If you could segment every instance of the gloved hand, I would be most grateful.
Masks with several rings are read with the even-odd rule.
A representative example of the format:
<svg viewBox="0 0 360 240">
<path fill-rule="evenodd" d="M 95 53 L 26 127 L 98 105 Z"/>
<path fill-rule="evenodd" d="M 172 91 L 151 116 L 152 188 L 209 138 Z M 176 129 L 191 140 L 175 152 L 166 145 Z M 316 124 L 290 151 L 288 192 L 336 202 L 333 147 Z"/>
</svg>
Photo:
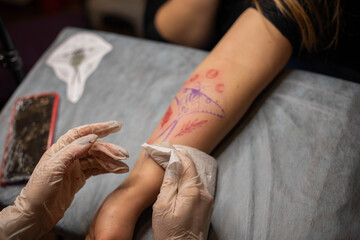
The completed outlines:
<svg viewBox="0 0 360 240">
<path fill-rule="evenodd" d="M 205 239 L 207 236 L 208 229 L 213 208 L 213 198 L 207 189 L 201 181 L 196 169 L 193 161 L 185 149 L 176 148 L 171 146 L 171 158 L 167 166 L 163 182 L 157 200 L 153 206 L 152 226 L 154 235 L 154 239 L 158 240 L 169 239 Z M 164 166 L 163 158 L 164 154 L 155 155 L 154 151 L 151 155 L 155 161 Z"/>
<path fill-rule="evenodd" d="M 96 142 L 98 137 L 102 138 L 121 129 L 121 122 L 112 121 L 111 122 L 92 124 L 79 127 L 70 130 L 45 152 L 33 172 L 27 184 L 16 199 L 13 206 L 6 207 L 0 214 L 0 228 L 2 228 L 9 239 L 37 239 L 53 228 L 58 221 L 62 218 L 66 210 L 70 205 L 76 192 L 85 184 L 86 179 L 91 176 L 109 172 L 116 173 L 121 173 L 128 172 L 129 169 L 127 165 L 120 160 L 128 159 L 128 152 L 124 149 L 118 146 L 108 143 L 100 142 Z"/>
</svg>

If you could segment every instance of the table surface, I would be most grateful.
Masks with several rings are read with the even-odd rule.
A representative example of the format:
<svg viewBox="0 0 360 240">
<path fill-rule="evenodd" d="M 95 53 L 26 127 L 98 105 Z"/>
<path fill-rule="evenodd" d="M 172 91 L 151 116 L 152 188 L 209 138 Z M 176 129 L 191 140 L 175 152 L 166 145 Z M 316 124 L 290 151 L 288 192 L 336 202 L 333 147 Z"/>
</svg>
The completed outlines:
<svg viewBox="0 0 360 240">
<path fill-rule="evenodd" d="M 357 143 L 360 139 L 360 114 L 358 105 L 360 101 L 360 88 L 358 84 L 302 71 L 286 71 L 258 102 L 256 109 L 239 128 L 230 135 L 217 157 L 219 166 L 217 187 L 210 239 L 287 239 L 334 238 L 349 225 L 349 221 L 340 218 L 334 215 L 349 198 L 356 199 L 351 189 L 359 185 L 352 169 L 359 167 L 360 153 Z M 61 32 L 56 40 L 28 75 L 4 108 L 0 115 L 0 152 L 3 152 L 13 103 L 17 97 L 46 92 L 57 92 L 60 96 L 60 100 L 54 140 L 71 128 L 88 123 L 118 120 L 123 123 L 123 130 L 104 139 L 127 148 L 131 155 L 127 163 L 132 168 L 141 150 L 141 144 L 147 140 L 178 90 L 196 67 L 206 57 L 207 52 L 179 46 L 101 32 L 96 32 L 115 48 L 105 56 L 95 72 L 88 78 L 82 98 L 75 105 L 66 99 L 66 84 L 55 77 L 52 69 L 44 63 L 51 51 L 68 37 L 78 32 L 87 30 L 68 28 Z M 72 205 L 58 225 L 63 230 L 82 235 L 86 233 L 92 218 L 103 200 L 127 175 L 109 174 L 90 178 L 85 186 L 76 196 Z M 6 205 L 11 205 L 23 186 L 0 187 L 0 203 Z M 328 216 L 325 228 L 319 226 L 325 222 L 321 217 L 328 208 L 333 214 Z M 144 239 L 151 238 L 148 223 L 146 228 L 138 238 Z M 327 200 L 326 196 L 337 196 L 334 201 Z"/>
</svg>

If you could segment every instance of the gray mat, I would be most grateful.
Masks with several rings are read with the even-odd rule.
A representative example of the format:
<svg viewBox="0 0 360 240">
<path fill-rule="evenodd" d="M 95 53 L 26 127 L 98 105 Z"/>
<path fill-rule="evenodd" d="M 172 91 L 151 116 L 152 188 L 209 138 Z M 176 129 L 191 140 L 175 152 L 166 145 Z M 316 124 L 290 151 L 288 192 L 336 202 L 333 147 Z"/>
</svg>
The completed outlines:
<svg viewBox="0 0 360 240">
<path fill-rule="evenodd" d="M 360 86 L 354 83 L 301 71 L 288 71 L 281 76 L 267 96 L 263 96 L 255 111 L 231 136 L 218 153 L 218 179 L 210 239 L 356 239 L 360 237 L 360 126 Z M 53 70 L 44 63 L 51 50 L 80 29 L 68 28 L 61 33 L 55 42 L 39 61 L 12 97 L 0 115 L 0 152 L 3 153 L 12 104 L 17 96 L 50 91 L 57 91 L 61 98 L 55 135 L 56 139 L 70 128 L 87 123 L 111 120 L 123 121 L 123 131 L 105 139 L 127 148 L 131 155 L 128 164 L 132 168 L 141 149 L 141 144 L 146 141 L 166 110 L 169 103 L 188 76 L 204 58 L 207 53 L 199 50 L 98 32 L 107 41 L 113 45 L 113 51 L 106 55 L 97 69 L 87 80 L 83 96 L 77 104 L 70 103 L 66 98 L 66 85 L 54 76 Z M 85 235 L 96 211 L 102 201 L 127 175 L 109 175 L 92 177 L 75 198 L 74 202 L 56 228 L 68 233 Z M 11 204 L 23 186 L 12 186 L 6 188 L 0 187 L 0 203 L 6 205 Z M 150 223 L 145 220 L 138 228 L 136 239 L 151 239 Z"/>
</svg>

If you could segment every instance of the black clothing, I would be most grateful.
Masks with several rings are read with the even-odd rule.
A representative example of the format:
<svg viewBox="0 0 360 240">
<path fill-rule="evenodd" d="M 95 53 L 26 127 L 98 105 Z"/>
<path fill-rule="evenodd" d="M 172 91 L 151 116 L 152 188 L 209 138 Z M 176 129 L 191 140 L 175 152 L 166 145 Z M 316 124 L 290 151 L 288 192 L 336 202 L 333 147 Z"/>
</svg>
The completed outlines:
<svg viewBox="0 0 360 240">
<path fill-rule="evenodd" d="M 301 34 L 297 23 L 283 15 L 278 9 L 273 0 L 259 0 L 260 7 L 263 15 L 288 39 L 293 48 L 293 58 L 290 62 L 290 67 L 294 67 L 321 73 L 354 81 L 360 82 L 360 4 L 356 4 L 356 0 L 341 0 L 341 6 L 343 10 L 341 18 L 341 23 L 337 47 L 323 49 L 331 40 L 332 33 L 331 31 L 335 29 L 329 29 L 328 38 L 321 39 L 320 50 L 314 53 L 308 53 L 305 48 L 301 48 Z M 221 0 L 219 6 L 218 10 L 214 36 L 205 49 L 210 50 L 222 37 L 241 14 L 249 7 L 255 8 L 252 0 Z M 147 0 L 147 4 L 145 14 L 145 36 L 150 39 L 166 42 L 157 31 L 154 22 L 155 15 L 157 10 L 166 0 Z"/>
</svg>

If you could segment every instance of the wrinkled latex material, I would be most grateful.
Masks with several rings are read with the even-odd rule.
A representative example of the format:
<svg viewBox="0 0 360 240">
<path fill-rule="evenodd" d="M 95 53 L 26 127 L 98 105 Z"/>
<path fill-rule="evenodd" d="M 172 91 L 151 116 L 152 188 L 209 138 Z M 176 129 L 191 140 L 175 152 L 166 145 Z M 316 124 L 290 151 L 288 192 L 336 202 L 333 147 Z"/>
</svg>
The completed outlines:
<svg viewBox="0 0 360 240">
<path fill-rule="evenodd" d="M 111 133 L 119 131 L 121 127 L 121 123 L 113 121 L 112 122 L 100 123 L 82 126 L 69 131 L 64 135 L 49 149 L 44 154 L 35 168 L 33 173 L 29 181 L 15 201 L 13 206 L 9 206 L 0 212 L 0 226 L 9 239 L 37 239 L 50 230 L 63 216 L 66 210 L 70 205 L 76 192 L 85 184 L 86 179 L 91 176 L 109 172 L 118 173 L 123 173 L 129 170 L 128 166 L 120 160 L 128 159 L 128 152 L 124 149 L 113 144 L 96 141 L 98 137 L 104 137 Z"/>
<path fill-rule="evenodd" d="M 211 216 L 213 208 L 213 197 L 203 183 L 202 179 L 199 175 L 194 163 L 203 160 L 194 158 L 197 154 L 191 154 L 191 152 L 200 151 L 193 148 L 178 145 L 174 146 L 167 144 L 161 146 L 144 144 L 143 147 L 147 152 L 158 164 L 166 169 L 164 179 L 157 200 L 153 206 L 152 226 L 155 240 L 172 239 L 206 239 L 210 223 Z M 201 152 L 202 157 L 202 158 L 214 160 L 211 156 Z"/>
</svg>

